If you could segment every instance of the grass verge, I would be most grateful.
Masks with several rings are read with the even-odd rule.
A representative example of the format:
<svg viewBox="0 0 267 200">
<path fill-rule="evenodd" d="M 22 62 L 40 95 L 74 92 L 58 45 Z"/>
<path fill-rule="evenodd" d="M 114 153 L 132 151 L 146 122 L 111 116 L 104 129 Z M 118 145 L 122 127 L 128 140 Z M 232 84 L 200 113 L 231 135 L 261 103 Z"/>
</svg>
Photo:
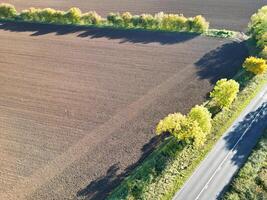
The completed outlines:
<svg viewBox="0 0 267 200">
<path fill-rule="evenodd" d="M 225 109 L 219 113 L 213 118 L 211 135 L 210 133 L 205 144 L 200 150 L 190 145 L 186 145 L 177 142 L 173 139 L 169 138 L 154 152 L 137 168 L 112 192 L 108 198 L 109 200 L 128 199 L 159 199 L 164 200 L 171 199 L 178 190 L 180 189 L 196 168 L 205 157 L 225 131 L 228 129 L 243 110 L 257 94 L 267 82 L 267 73 L 253 77 L 247 72 L 242 71 L 235 79 L 240 83 L 241 90 L 237 98 L 229 109 Z"/>
<path fill-rule="evenodd" d="M 267 199 L 267 131 L 266 129 L 259 142 L 254 149 L 252 153 L 249 157 L 246 163 L 240 170 L 233 180 L 231 185 L 229 188 L 228 192 L 224 195 L 223 199 L 228 200 L 238 200 L 247 199 L 256 200 Z"/>
</svg>

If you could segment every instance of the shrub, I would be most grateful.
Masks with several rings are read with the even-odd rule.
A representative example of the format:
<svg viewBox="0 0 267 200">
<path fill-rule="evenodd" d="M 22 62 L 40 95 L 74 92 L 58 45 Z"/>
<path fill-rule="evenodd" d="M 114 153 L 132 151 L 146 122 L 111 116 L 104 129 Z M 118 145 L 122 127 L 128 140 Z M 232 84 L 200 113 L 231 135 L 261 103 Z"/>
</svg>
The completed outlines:
<svg viewBox="0 0 267 200">
<path fill-rule="evenodd" d="M 110 13 L 107 17 L 108 22 L 115 26 L 122 26 L 124 22 L 124 21 L 121 15 L 119 14 L 121 13 Z"/>
<path fill-rule="evenodd" d="M 260 53 L 260 56 L 265 59 L 267 59 L 267 44 Z"/>
<path fill-rule="evenodd" d="M 72 7 L 74 8 L 70 8 L 69 11 L 66 12 L 64 17 L 65 17 L 67 23 L 74 24 L 79 24 L 81 21 L 81 16 L 82 14 L 80 9 L 78 8 Z"/>
<path fill-rule="evenodd" d="M 37 16 L 38 14 L 38 21 L 50 23 L 55 22 L 55 18 L 56 19 L 54 14 L 57 12 L 53 9 L 49 8 L 44 8 L 46 9 L 38 10 L 36 13 Z"/>
<path fill-rule="evenodd" d="M 186 29 L 186 24 L 187 20 L 183 15 L 169 14 L 163 14 L 161 21 L 160 19 L 161 25 L 161 29 L 165 30 L 178 31 L 185 31 Z"/>
<path fill-rule="evenodd" d="M 234 80 L 220 79 L 222 80 L 217 81 L 217 82 L 213 90 L 210 94 L 210 96 L 217 106 L 221 108 L 229 107 L 232 103 L 236 97 L 238 92 L 239 92 L 239 84 Z"/>
<path fill-rule="evenodd" d="M 192 21 L 191 28 L 190 30 L 193 32 L 202 33 L 208 30 L 209 26 L 209 23 L 207 22 L 203 16 L 199 15 L 195 17 L 194 17 Z"/>
<path fill-rule="evenodd" d="M 204 133 L 209 134 L 211 130 L 211 126 L 212 116 L 208 109 L 203 106 L 200 106 L 196 105 L 196 106 L 192 108 L 188 115 L 188 117 L 197 122 Z"/>
<path fill-rule="evenodd" d="M 28 10 L 24 10 L 20 13 L 19 17 L 21 17 L 19 18 L 25 21 L 32 21 L 37 22 L 39 21 L 39 17 L 38 14 L 39 10 L 34 8 L 29 8 Z"/>
<path fill-rule="evenodd" d="M 65 24 L 66 22 L 65 16 L 65 12 L 63 11 L 56 10 L 53 15 L 54 17 L 54 18 L 53 22 L 59 24 Z"/>
<path fill-rule="evenodd" d="M 251 72 L 257 75 L 257 74 L 261 74 L 265 72 L 267 68 L 267 65 L 265 60 L 261 58 L 252 57 L 248 57 L 250 58 L 247 58 L 243 64 L 243 66 L 246 70 Z"/>
<path fill-rule="evenodd" d="M 5 3 L 1 3 L 0 6 L 0 19 L 11 19 L 15 17 L 16 17 L 17 13 L 17 12 L 14 6 L 10 4 Z"/>
<path fill-rule="evenodd" d="M 128 27 L 131 26 L 132 26 L 132 21 L 133 15 L 132 17 L 131 13 L 127 12 L 124 12 L 121 16 L 123 20 L 124 24 L 124 26 Z"/>
<path fill-rule="evenodd" d="M 139 26 L 140 22 L 140 16 L 139 15 L 135 15 L 133 16 L 131 21 L 134 27 L 135 27 Z"/>
<path fill-rule="evenodd" d="M 81 16 L 81 20 L 83 24 L 88 25 L 93 25 L 91 24 L 95 25 L 100 24 L 102 20 L 103 20 L 101 16 L 99 15 L 94 11 L 86 13 L 85 13 Z"/>
<path fill-rule="evenodd" d="M 153 28 L 154 22 L 154 17 L 152 15 L 148 14 L 143 14 L 141 15 L 140 15 L 139 19 L 139 23 L 138 25 L 143 28 L 149 28 L 147 29 Z"/>
<path fill-rule="evenodd" d="M 252 37 L 256 40 L 257 44 L 258 47 L 262 48 L 267 45 L 267 6 L 265 6 L 258 10 L 258 12 L 253 15 L 252 14 L 251 20 L 249 24 L 249 31 L 252 35 Z"/>
</svg>

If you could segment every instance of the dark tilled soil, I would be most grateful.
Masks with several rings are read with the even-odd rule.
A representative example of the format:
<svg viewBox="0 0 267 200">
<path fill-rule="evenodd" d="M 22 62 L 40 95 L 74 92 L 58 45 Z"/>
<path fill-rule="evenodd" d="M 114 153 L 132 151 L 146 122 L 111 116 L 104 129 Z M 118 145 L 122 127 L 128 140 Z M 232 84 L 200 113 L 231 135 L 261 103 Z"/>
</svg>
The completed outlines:
<svg viewBox="0 0 267 200">
<path fill-rule="evenodd" d="M 103 16 L 106 16 L 110 12 L 120 12 L 129 11 L 135 14 L 146 13 L 154 13 L 163 11 L 167 13 L 182 13 L 186 16 L 193 16 L 201 14 L 207 18 L 213 28 L 222 28 L 240 31 L 245 31 L 251 15 L 262 6 L 267 4 L 267 0 L 66 0 L 19 0 L 21 1 L 13 0 L 4 0 L 7 2 L 14 4 L 19 10 L 31 7 L 39 7 L 43 8 L 48 7 L 67 10 L 71 7 L 79 7 L 85 12 L 93 9 Z"/>
<path fill-rule="evenodd" d="M 247 54 L 246 46 L 242 43 L 187 34 L 156 33 L 137 31 L 124 31 L 104 29 L 77 28 L 60 26 L 2 23 L 0 27 L 0 112 L 0 199 L 46 199 L 101 199 L 151 151 L 157 143 L 153 130 L 157 122 L 168 113 L 178 111 L 185 113 L 194 105 L 202 103 L 218 78 L 234 76 Z"/>
</svg>

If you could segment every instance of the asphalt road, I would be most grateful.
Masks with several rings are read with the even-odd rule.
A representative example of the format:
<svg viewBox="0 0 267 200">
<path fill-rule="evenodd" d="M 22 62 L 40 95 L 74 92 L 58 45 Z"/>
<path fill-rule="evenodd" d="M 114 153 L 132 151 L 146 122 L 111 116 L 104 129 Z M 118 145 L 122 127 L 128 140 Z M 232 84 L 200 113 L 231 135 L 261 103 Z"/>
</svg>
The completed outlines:
<svg viewBox="0 0 267 200">
<path fill-rule="evenodd" d="M 232 178 L 238 170 L 244 163 L 254 147 L 267 124 L 267 86 L 253 100 L 240 116 L 222 137 L 205 159 L 199 166 L 180 191 L 175 195 L 174 200 L 207 200 L 220 199 L 220 197 L 225 191 Z"/>
<path fill-rule="evenodd" d="M 15 5 L 18 10 L 26 9 L 30 7 L 36 7 L 40 8 L 51 7 L 51 8 L 67 10 L 71 7 L 79 7 L 85 12 L 90 10 L 94 10 L 98 13 L 104 16 L 111 12 L 123 12 L 128 11 L 134 14 L 163 12 L 168 13 L 181 13 L 188 17 L 198 15 L 202 15 L 209 21 L 212 28 L 230 29 L 240 31 L 245 31 L 251 15 L 264 5 L 267 4 L 267 0 L 44 0 L 4 0 L 4 1 Z"/>
</svg>

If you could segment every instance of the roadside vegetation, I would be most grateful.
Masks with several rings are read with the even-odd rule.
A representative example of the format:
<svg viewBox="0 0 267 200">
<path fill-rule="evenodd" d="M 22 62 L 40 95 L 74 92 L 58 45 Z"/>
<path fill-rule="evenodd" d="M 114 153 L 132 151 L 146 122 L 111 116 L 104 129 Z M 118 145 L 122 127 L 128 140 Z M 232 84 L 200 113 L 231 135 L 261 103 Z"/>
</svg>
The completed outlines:
<svg viewBox="0 0 267 200">
<path fill-rule="evenodd" d="M 227 192 L 222 199 L 227 200 L 244 200 L 242 199 L 251 200 L 262 200 L 267 199 L 267 130 L 265 130 L 264 134 L 257 145 L 245 164 L 238 173 L 233 180 L 231 185 Z"/>
<path fill-rule="evenodd" d="M 12 4 L 0 3 L 0 20 L 11 21 L 52 24 L 65 25 L 91 26 L 101 28 L 106 27 L 120 29 L 135 29 L 155 31 L 180 32 L 189 32 L 199 34 L 203 34 L 207 36 L 225 38 L 237 38 L 238 32 L 227 30 L 209 29 L 209 23 L 203 16 L 199 15 L 192 17 L 186 17 L 181 14 L 166 14 L 162 12 L 153 15 L 149 14 L 133 15 L 129 12 L 119 13 L 111 13 L 105 18 L 101 16 L 94 11 L 90 11 L 83 14 L 79 8 L 72 7 L 67 11 L 56 10 L 49 8 L 40 9 L 36 8 L 31 8 L 24 10 L 20 13 L 16 11 L 15 7 Z"/>
<path fill-rule="evenodd" d="M 0 4 L 0 19 L 23 21 L 28 22 L 49 23 L 58 24 L 87 25 L 92 25 L 100 27 L 104 26 L 119 28 L 135 28 L 151 30 L 171 31 L 180 32 L 186 32 L 203 33 L 207 31 L 209 27 L 209 23 L 207 22 L 205 18 L 200 15 L 193 17 L 188 18 L 180 14 L 166 14 L 162 12 L 158 13 L 154 15 L 149 14 L 133 15 L 131 13 L 127 12 L 121 14 L 119 13 L 111 13 L 105 18 L 102 17 L 95 12 L 91 11 L 86 13 L 82 13 L 80 9 L 75 7 L 70 9 L 66 11 L 55 10 L 50 8 L 41 9 L 31 8 L 24 10 L 20 13 L 18 13 L 13 5 L 7 4 Z"/>
<path fill-rule="evenodd" d="M 245 60 L 243 66 L 237 76 L 232 80 L 222 79 L 217 82 L 213 90 L 210 94 L 210 99 L 202 105 L 194 107 L 187 116 L 180 113 L 170 114 L 159 122 L 155 132 L 158 134 L 167 134 L 164 142 L 129 176 L 110 194 L 109 199 L 171 199 L 178 189 L 179 190 L 198 165 L 212 148 L 217 141 L 229 127 L 267 82 L 266 60 L 257 57 L 259 51 L 261 56 L 263 48 L 258 42 L 262 40 L 262 35 L 266 34 L 266 30 L 261 26 L 261 31 L 257 32 L 252 24 L 256 15 L 253 15 L 249 26 L 252 37 L 252 43 L 257 43 L 257 46 L 249 46 L 257 54 L 251 53 L 256 57 L 250 57 Z M 260 13 L 267 10 L 265 7 L 259 10 Z M 260 20 L 254 25 L 262 24 Z M 266 16 L 261 19 L 266 22 Z"/>
</svg>

